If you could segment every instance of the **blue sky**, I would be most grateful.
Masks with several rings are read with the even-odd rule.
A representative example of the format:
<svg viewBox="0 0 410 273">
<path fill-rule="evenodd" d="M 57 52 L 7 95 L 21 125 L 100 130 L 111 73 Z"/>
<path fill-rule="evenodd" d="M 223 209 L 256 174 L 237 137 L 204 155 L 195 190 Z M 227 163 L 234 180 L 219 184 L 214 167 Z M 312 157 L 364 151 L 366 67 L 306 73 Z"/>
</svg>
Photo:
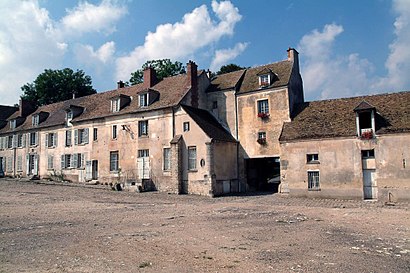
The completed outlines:
<svg viewBox="0 0 410 273">
<path fill-rule="evenodd" d="M 61 69 L 66 67 L 83 70 L 92 77 L 93 85 L 99 92 L 114 89 L 118 80 L 129 80 L 129 73 L 139 68 L 146 60 L 164 58 L 185 63 L 189 60 L 194 60 L 200 68 L 216 71 L 224 64 L 233 63 L 243 66 L 261 65 L 286 59 L 286 48 L 293 47 L 299 51 L 302 77 L 304 81 L 305 99 L 312 100 L 410 90 L 410 0 L 363 0 L 359 1 L 319 0 L 271 1 L 267 0 L 197 1 L 133 0 L 98 0 L 76 1 L 35 0 L 17 1 L 0 1 L 0 104 L 16 104 L 21 94 L 20 86 L 32 81 L 45 69 Z"/>
</svg>

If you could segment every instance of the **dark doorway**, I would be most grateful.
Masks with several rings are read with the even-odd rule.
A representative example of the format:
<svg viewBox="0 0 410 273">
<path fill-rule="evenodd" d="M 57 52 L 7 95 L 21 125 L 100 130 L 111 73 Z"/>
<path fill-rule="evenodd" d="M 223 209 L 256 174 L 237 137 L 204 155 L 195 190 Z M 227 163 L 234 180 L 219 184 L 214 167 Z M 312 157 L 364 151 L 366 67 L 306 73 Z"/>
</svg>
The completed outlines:
<svg viewBox="0 0 410 273">
<path fill-rule="evenodd" d="M 270 157 L 268 158 L 260 158 L 246 159 L 245 162 L 247 171 L 247 175 L 248 191 L 268 191 L 274 193 L 278 193 L 278 187 L 280 183 L 280 162 L 279 157 Z"/>
</svg>

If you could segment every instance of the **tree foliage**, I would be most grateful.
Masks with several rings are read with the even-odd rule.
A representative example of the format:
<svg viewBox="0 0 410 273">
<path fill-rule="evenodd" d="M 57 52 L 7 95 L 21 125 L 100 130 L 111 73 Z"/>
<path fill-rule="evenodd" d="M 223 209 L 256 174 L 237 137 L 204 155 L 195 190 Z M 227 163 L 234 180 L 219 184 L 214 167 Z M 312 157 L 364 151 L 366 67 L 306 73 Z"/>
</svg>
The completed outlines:
<svg viewBox="0 0 410 273">
<path fill-rule="evenodd" d="M 72 98 L 74 93 L 76 97 L 80 97 L 96 93 L 96 91 L 92 86 L 92 79 L 81 70 L 74 71 L 69 68 L 65 68 L 60 70 L 45 69 L 43 73 L 39 74 L 33 83 L 27 83 L 20 88 L 23 92 L 22 99 L 26 99 L 34 102 L 38 106 L 44 105 L 70 99 Z"/>
<path fill-rule="evenodd" d="M 219 75 L 223 74 L 240 70 L 245 69 L 246 69 L 246 67 L 242 67 L 232 63 L 231 64 L 225 65 L 224 64 L 216 74 Z"/>
<path fill-rule="evenodd" d="M 151 67 L 155 69 L 156 73 L 157 80 L 161 80 L 166 77 L 177 75 L 185 72 L 184 65 L 183 67 L 182 63 L 177 61 L 173 62 L 169 59 L 161 59 L 155 60 L 148 61 L 142 65 L 142 68 L 136 71 L 131 73 L 131 77 L 129 81 L 131 85 L 134 85 L 143 82 L 143 72 L 146 68 Z"/>
</svg>

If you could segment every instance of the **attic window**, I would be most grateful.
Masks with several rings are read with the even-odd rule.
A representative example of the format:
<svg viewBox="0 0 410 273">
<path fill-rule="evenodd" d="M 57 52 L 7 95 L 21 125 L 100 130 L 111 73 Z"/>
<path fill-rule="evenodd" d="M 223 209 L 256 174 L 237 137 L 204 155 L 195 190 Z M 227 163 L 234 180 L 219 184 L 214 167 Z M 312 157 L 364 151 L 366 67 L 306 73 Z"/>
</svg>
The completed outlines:
<svg viewBox="0 0 410 273">
<path fill-rule="evenodd" d="M 139 106 L 142 107 L 147 107 L 148 105 L 148 93 L 144 93 L 146 94 L 140 94 L 139 97 Z"/>
<path fill-rule="evenodd" d="M 12 120 L 10 120 L 10 129 L 15 129 L 16 127 L 16 120 L 14 119 Z"/>
<path fill-rule="evenodd" d="M 374 137 L 375 129 L 375 108 L 366 102 L 364 101 L 358 105 L 355 109 L 356 115 L 356 119 L 357 135 L 363 139 L 371 139 Z"/>
<path fill-rule="evenodd" d="M 119 112 L 120 110 L 120 98 L 116 98 L 116 99 L 111 100 L 111 111 L 114 112 Z"/>
<path fill-rule="evenodd" d="M 259 84 L 260 88 L 262 88 L 266 87 L 270 85 L 270 78 L 271 80 L 270 74 L 264 74 L 259 76 Z"/>
<path fill-rule="evenodd" d="M 37 114 L 35 115 L 33 115 L 32 118 L 32 125 L 33 127 L 37 127 L 39 124 L 39 115 Z"/>
<path fill-rule="evenodd" d="M 71 121 L 73 118 L 73 112 L 70 110 L 69 109 L 66 113 L 66 122 L 67 126 L 71 126 Z"/>
</svg>

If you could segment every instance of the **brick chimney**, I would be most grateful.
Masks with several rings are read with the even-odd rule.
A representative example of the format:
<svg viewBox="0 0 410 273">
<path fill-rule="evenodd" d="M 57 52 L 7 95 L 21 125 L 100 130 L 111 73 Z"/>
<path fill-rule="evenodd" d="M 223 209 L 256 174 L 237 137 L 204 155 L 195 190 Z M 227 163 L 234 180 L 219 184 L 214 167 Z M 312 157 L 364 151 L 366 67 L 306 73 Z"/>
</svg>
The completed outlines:
<svg viewBox="0 0 410 273">
<path fill-rule="evenodd" d="M 154 68 L 150 67 L 147 67 L 143 72 L 143 84 L 144 88 L 150 88 L 154 86 L 157 82 L 156 76 L 156 72 Z"/>
<path fill-rule="evenodd" d="M 296 50 L 296 49 L 289 47 L 287 51 L 288 55 L 288 61 L 292 61 L 294 63 L 294 67 L 299 71 L 299 56 L 298 58 L 299 53 Z"/>
<path fill-rule="evenodd" d="M 117 82 L 117 89 L 124 88 L 125 84 L 124 82 L 120 80 L 120 81 Z"/>
<path fill-rule="evenodd" d="M 199 101 L 198 94 L 198 81 L 197 70 L 197 66 L 194 62 L 190 60 L 187 64 L 187 71 L 188 83 L 190 84 L 191 88 L 191 106 L 194 107 L 198 107 L 199 104 L 198 99 Z"/>
<path fill-rule="evenodd" d="M 36 109 L 36 108 L 34 103 L 30 101 L 22 99 L 20 99 L 19 104 L 19 112 L 21 117 L 25 117 L 29 115 L 35 111 Z"/>
</svg>

